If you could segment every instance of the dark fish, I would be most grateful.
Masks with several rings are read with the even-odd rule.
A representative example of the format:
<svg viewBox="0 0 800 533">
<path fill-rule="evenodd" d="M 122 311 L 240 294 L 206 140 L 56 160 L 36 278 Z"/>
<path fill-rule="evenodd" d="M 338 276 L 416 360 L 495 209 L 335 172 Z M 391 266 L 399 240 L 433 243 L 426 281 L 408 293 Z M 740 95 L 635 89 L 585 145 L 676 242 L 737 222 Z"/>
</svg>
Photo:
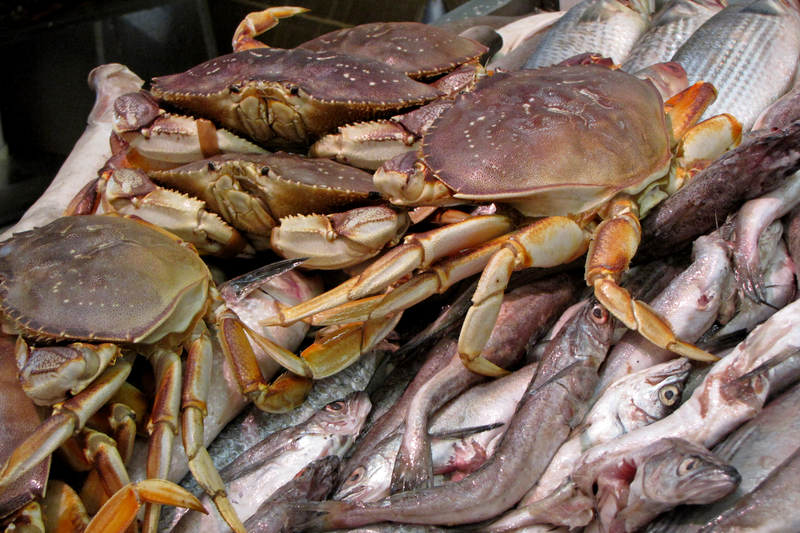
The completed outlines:
<svg viewBox="0 0 800 533">
<path fill-rule="evenodd" d="M 494 454 L 480 469 L 459 481 L 440 486 L 404 492 L 371 504 L 365 504 L 335 501 L 321 502 L 314 509 L 326 513 L 314 521 L 313 527 L 326 530 L 364 525 L 386 521 L 425 524 L 464 524 L 488 519 L 510 508 L 531 488 L 574 426 L 583 418 L 591 391 L 597 380 L 597 369 L 604 357 L 612 337 L 614 322 L 604 307 L 588 301 L 583 311 L 576 314 L 552 343 L 548 355 L 541 364 L 503 438 Z M 583 335 L 574 334 L 573 328 L 583 329 Z"/>
</svg>

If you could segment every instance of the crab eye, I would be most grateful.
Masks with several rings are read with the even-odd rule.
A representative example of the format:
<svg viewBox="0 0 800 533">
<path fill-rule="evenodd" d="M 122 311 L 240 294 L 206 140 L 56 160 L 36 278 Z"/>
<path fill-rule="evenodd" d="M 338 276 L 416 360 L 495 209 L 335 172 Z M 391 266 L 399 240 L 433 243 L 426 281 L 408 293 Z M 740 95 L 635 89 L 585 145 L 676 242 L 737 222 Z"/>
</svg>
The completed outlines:
<svg viewBox="0 0 800 533">
<path fill-rule="evenodd" d="M 659 389 L 659 399 L 663 404 L 667 406 L 671 406 L 677 403 L 680 397 L 680 392 L 678 388 L 674 385 L 668 385 Z"/>
<path fill-rule="evenodd" d="M 270 170 L 268 166 L 262 166 L 260 170 L 260 174 L 263 176 L 267 176 L 268 175 Z"/>
<path fill-rule="evenodd" d="M 231 85 L 229 88 L 230 92 L 236 94 L 237 94 L 240 92 L 240 88 L 239 87 L 235 85 Z"/>
<path fill-rule="evenodd" d="M 336 412 L 340 411 L 344 409 L 344 402 L 340 401 L 338 401 L 327 405 L 326 408 L 327 410 Z"/>
<path fill-rule="evenodd" d="M 299 87 L 297 86 L 291 86 L 289 90 L 290 94 L 294 96 L 297 96 L 299 93 Z"/>
<path fill-rule="evenodd" d="M 591 317 L 593 321 L 597 324 L 604 324 L 608 321 L 609 317 L 609 313 L 605 307 L 598 303 L 595 303 L 591 311 Z"/>
</svg>

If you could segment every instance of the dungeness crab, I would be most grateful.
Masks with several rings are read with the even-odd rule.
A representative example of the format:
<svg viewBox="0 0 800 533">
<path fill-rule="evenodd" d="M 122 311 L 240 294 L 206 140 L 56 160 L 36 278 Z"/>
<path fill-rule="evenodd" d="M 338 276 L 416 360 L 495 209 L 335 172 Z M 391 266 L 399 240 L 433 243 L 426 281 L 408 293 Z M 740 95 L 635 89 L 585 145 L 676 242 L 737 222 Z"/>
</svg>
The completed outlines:
<svg viewBox="0 0 800 533">
<path fill-rule="evenodd" d="M 169 471 L 172 443 L 180 427 L 191 470 L 200 485 L 212 496 L 222 515 L 235 531 L 245 531 L 227 500 L 223 484 L 203 444 L 203 429 L 211 367 L 212 347 L 207 322 L 215 326 L 225 355 L 231 362 L 243 394 L 265 410 L 279 412 L 291 409 L 303 402 L 311 381 L 302 377 L 284 375 L 271 385 L 264 380 L 241 322 L 221 301 L 205 264 L 193 249 L 163 230 L 119 216 L 64 216 L 45 226 L 18 234 L 0 245 L 0 312 L 19 333 L 16 352 L 22 369 L 39 360 L 39 371 L 28 373 L 47 386 L 35 388 L 56 399 L 74 384 L 57 364 L 70 357 L 86 360 L 86 372 L 97 372 L 84 382 L 86 388 L 54 406 L 54 414 L 12 454 L 0 471 L 0 492 L 57 448 L 74 433 L 125 383 L 136 353 L 144 355 L 153 366 L 158 386 L 149 425 L 150 443 L 147 477 L 165 479 Z M 145 522 L 153 532 L 158 520 L 158 511 L 145 512 Z M 250 338 L 269 349 L 271 341 L 249 330 Z M 182 368 L 180 350 L 186 349 L 186 369 Z M 28 342 L 45 345 L 29 349 Z M 83 368 L 80 363 L 69 368 Z"/>
<path fill-rule="evenodd" d="M 453 107 L 432 124 L 419 154 L 405 154 L 388 161 L 375 175 L 376 186 L 395 203 L 407 205 L 449 205 L 467 202 L 505 202 L 531 218 L 518 231 L 439 262 L 443 241 L 452 253 L 470 245 L 459 245 L 458 224 L 398 246 L 357 277 L 315 299 L 286 310 L 272 322 L 286 324 L 311 316 L 312 323 L 329 324 L 372 320 L 408 307 L 472 273 L 483 272 L 459 340 L 459 352 L 470 369 L 496 375 L 504 372 L 479 356 L 498 314 L 500 300 L 513 269 L 553 266 L 578 258 L 588 250 L 585 278 L 599 299 L 617 318 L 655 343 L 683 355 L 706 360 L 710 355 L 675 338 L 668 324 L 617 285 L 638 247 L 640 236 L 639 216 L 680 186 L 671 166 L 715 157 L 739 141 L 741 129 L 734 117 L 724 115 L 693 126 L 717 94 L 709 84 L 698 84 L 669 100 L 667 116 L 661 97 L 652 84 L 625 73 L 593 65 L 549 67 L 535 70 L 496 74 L 479 82 L 472 91 L 458 96 Z M 360 299 L 379 292 L 418 267 L 425 270 L 389 294 Z"/>
</svg>

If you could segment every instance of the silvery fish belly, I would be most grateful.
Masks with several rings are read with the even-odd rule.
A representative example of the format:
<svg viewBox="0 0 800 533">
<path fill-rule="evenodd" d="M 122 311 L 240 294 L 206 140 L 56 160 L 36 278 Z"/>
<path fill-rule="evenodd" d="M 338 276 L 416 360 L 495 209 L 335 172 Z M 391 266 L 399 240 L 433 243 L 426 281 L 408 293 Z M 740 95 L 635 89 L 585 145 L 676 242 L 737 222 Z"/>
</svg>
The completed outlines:
<svg viewBox="0 0 800 533">
<path fill-rule="evenodd" d="M 594 52 L 613 59 L 616 64 L 621 63 L 627 56 L 635 42 L 647 31 L 649 23 L 649 9 L 647 3 L 640 0 L 584 0 L 572 8 L 560 19 L 555 23 L 542 40 L 523 68 L 530 69 L 554 65 L 578 54 L 586 52 Z"/>
<path fill-rule="evenodd" d="M 655 64 L 669 61 L 682 44 L 706 21 L 724 8 L 727 4 L 727 0 L 672 0 L 652 18 L 649 30 L 636 42 L 627 58 L 621 66 L 622 70 L 632 73 Z"/>
<path fill-rule="evenodd" d="M 701 80 L 712 83 L 718 90 L 718 100 L 705 112 L 705 118 L 722 113 L 730 113 L 738 119 L 746 130 L 751 128 L 759 114 L 790 88 L 800 53 L 800 14 L 794 0 L 757 0 L 749 3 L 731 5 L 710 19 L 694 33 L 672 58 L 683 66 L 691 83 Z"/>
</svg>

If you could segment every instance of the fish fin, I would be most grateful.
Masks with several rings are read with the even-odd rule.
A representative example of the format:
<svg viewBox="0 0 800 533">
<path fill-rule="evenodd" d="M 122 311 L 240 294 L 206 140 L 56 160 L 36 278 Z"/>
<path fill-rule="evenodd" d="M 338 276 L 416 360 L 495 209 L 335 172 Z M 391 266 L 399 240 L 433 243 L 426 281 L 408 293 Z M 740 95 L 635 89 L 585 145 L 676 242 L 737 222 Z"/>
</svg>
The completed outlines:
<svg viewBox="0 0 800 533">
<path fill-rule="evenodd" d="M 505 424 L 502 422 L 495 423 L 478 426 L 459 428 L 455 430 L 432 433 L 428 433 L 432 439 L 451 440 L 460 439 L 502 427 Z"/>
<path fill-rule="evenodd" d="M 762 15 L 778 17 L 782 17 L 786 16 L 786 13 L 779 2 L 774 1 L 770 2 L 760 1 L 762 2 L 753 2 L 745 7 L 742 8 L 741 13 L 752 13 L 758 15 Z"/>
<path fill-rule="evenodd" d="M 317 501 L 295 502 L 292 506 L 295 510 L 318 514 L 309 518 L 305 521 L 297 524 L 295 531 L 302 531 L 306 533 L 317 533 L 325 531 L 329 531 L 349 527 L 342 524 L 338 519 L 341 514 L 363 506 L 363 504 L 358 503 L 334 500 L 328 500 L 324 501 Z"/>
<path fill-rule="evenodd" d="M 430 487 L 432 484 L 433 472 L 430 445 L 430 438 L 425 438 L 426 445 L 410 448 L 402 445 L 395 460 L 390 489 L 392 494 Z"/>
</svg>

